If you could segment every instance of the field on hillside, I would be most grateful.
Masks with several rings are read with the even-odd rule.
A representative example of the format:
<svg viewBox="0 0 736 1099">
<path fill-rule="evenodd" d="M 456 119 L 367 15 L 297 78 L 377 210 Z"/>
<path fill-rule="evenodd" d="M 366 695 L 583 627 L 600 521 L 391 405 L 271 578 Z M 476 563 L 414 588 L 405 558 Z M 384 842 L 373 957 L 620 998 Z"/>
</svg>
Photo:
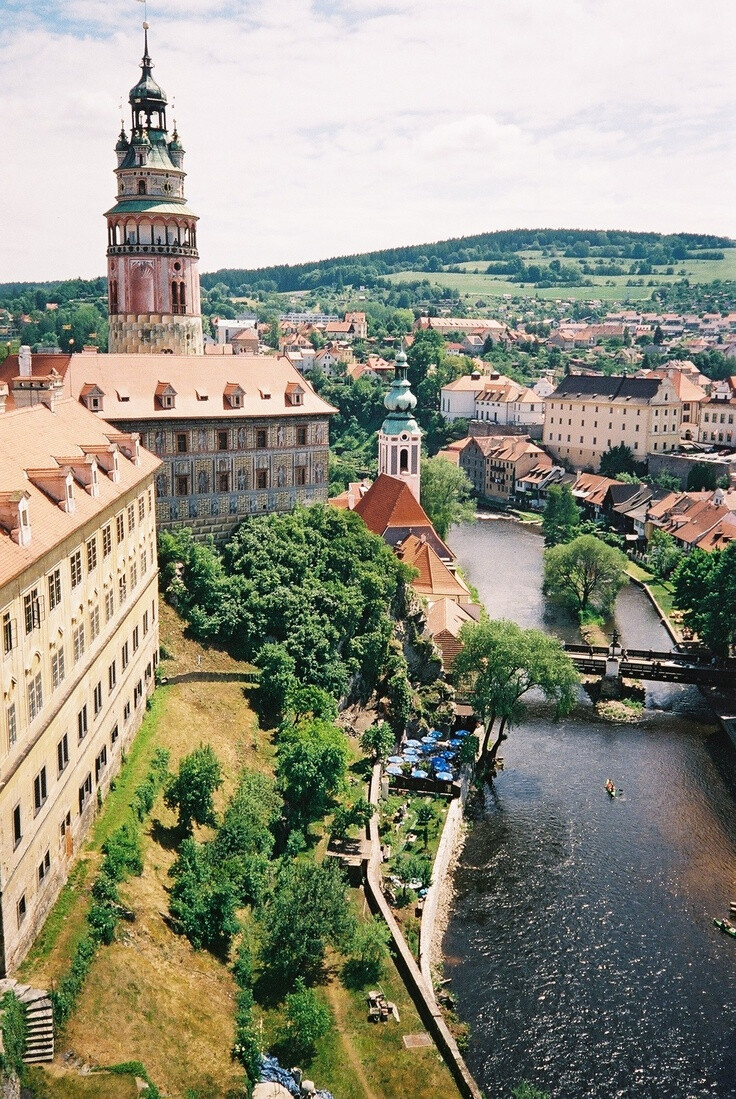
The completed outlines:
<svg viewBox="0 0 736 1099">
<path fill-rule="evenodd" d="M 471 262 L 459 265 L 462 269 L 460 273 L 445 271 L 429 273 L 422 271 L 406 271 L 386 276 L 393 282 L 427 279 L 456 292 L 460 297 L 475 300 L 479 298 L 496 298 L 508 295 L 515 297 L 535 297 L 545 300 L 557 300 L 562 299 L 642 302 L 649 299 L 656 286 L 670 285 L 686 277 L 693 283 L 707 283 L 717 280 L 736 280 L 736 248 L 724 250 L 724 260 L 697 260 L 691 257 L 676 266 L 672 275 L 666 275 L 663 268 L 655 269 L 652 275 L 589 276 L 593 286 L 570 287 L 562 285 L 540 288 L 533 285 L 510 282 L 501 275 L 485 275 L 486 263 Z M 541 251 L 528 250 L 517 254 L 524 260 L 548 265 L 554 254 L 543 257 Z M 645 284 L 628 286 L 627 282 L 633 278 Z M 564 263 L 577 262 L 560 257 Z M 627 266 L 630 261 L 623 260 L 620 265 Z"/>
</svg>

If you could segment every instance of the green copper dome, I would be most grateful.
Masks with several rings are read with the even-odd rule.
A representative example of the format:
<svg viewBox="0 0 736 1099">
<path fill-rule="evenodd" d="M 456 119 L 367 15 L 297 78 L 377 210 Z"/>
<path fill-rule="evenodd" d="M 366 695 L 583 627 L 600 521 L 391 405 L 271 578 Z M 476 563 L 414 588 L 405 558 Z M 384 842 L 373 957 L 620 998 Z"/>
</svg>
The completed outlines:
<svg viewBox="0 0 736 1099">
<path fill-rule="evenodd" d="M 419 431 L 419 427 L 412 413 L 417 404 L 417 399 L 411 390 L 407 375 L 406 355 L 402 349 L 396 354 L 395 375 L 391 387 L 384 399 L 384 404 L 390 414 L 383 423 L 382 431 L 389 435 L 398 435 L 403 432 L 414 433 Z"/>
<path fill-rule="evenodd" d="M 166 93 L 160 87 L 153 78 L 151 72 L 153 65 L 148 49 L 147 33 L 148 29 L 147 24 L 144 24 L 145 38 L 144 55 L 141 63 L 142 75 L 140 81 L 130 90 L 129 101 L 132 107 L 148 104 L 158 107 L 165 105 L 167 101 Z"/>
</svg>

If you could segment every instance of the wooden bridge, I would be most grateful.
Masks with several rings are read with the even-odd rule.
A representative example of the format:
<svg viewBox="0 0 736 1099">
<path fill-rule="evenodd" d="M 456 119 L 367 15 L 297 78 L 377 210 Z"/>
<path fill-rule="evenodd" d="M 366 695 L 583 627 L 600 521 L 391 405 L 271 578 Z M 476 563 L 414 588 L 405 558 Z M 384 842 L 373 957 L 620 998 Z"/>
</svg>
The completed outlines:
<svg viewBox="0 0 736 1099">
<path fill-rule="evenodd" d="M 605 676 L 610 662 L 614 660 L 618 663 L 618 675 L 630 678 L 725 688 L 736 687 L 736 659 L 720 663 L 713 663 L 711 656 L 696 648 L 688 649 L 674 649 L 667 652 L 623 648 L 615 643 L 610 646 L 591 646 L 563 643 L 565 649 L 580 674 Z"/>
</svg>

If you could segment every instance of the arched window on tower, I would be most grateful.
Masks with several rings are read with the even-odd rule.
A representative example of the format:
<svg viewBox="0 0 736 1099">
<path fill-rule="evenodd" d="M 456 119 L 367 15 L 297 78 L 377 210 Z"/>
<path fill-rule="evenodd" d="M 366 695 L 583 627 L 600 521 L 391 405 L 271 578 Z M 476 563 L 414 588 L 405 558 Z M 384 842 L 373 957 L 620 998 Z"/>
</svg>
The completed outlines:
<svg viewBox="0 0 736 1099">
<path fill-rule="evenodd" d="M 138 195 L 144 195 L 147 193 L 146 180 L 142 179 L 138 181 Z"/>
<path fill-rule="evenodd" d="M 172 295 L 172 312 L 176 315 L 179 311 L 178 283 L 176 281 L 172 281 L 171 287 Z"/>
<path fill-rule="evenodd" d="M 404 474 L 409 472 L 409 452 L 407 448 L 400 448 L 400 473 Z"/>
<path fill-rule="evenodd" d="M 110 314 L 113 315 L 118 313 L 118 285 L 116 280 L 112 280 L 110 283 Z"/>
<path fill-rule="evenodd" d="M 184 314 L 186 309 L 185 287 L 185 283 L 183 281 L 179 283 L 179 301 L 180 313 Z"/>
</svg>

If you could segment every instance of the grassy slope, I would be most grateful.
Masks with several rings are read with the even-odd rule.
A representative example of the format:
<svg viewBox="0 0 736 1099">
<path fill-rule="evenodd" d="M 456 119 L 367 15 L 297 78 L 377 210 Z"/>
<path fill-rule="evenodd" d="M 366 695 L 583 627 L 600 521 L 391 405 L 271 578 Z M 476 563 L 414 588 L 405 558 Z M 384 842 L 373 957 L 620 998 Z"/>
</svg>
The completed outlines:
<svg viewBox="0 0 736 1099">
<path fill-rule="evenodd" d="M 238 1085 L 242 1077 L 230 1058 L 236 992 L 228 967 L 207 952 L 194 952 L 186 940 L 171 933 L 160 915 L 168 910 L 167 871 L 173 861 L 174 817 L 159 798 L 144 832 L 144 874 L 121 887 L 124 899 L 137 914 L 136 923 L 120 925 L 117 942 L 100 949 L 51 1071 L 43 1070 L 39 1093 L 48 1099 L 75 1099 L 103 1092 L 90 1090 L 83 1078 L 64 1072 L 63 1054 L 70 1049 L 90 1065 L 109 1065 L 133 1059 L 142 1061 L 155 1083 L 168 1094 L 183 1095 L 188 1088 L 215 1099 Z M 100 843 L 121 820 L 157 746 L 171 750 L 171 765 L 200 742 L 210 742 L 221 760 L 226 782 L 218 797 L 220 810 L 242 765 L 270 771 L 273 765 L 273 748 L 268 733 L 261 732 L 239 684 L 182 684 L 159 689 L 115 792 L 108 798 L 85 856 L 83 880 L 66 890 L 23 969 L 23 978 L 45 987 L 66 968 L 77 939 L 81 936 Z M 377 1028 L 368 1023 L 365 993 L 347 991 L 339 978 L 339 968 L 334 958 L 327 983 L 321 990 L 340 1026 L 321 1043 L 309 1073 L 341 1099 L 390 1099 L 403 1094 L 422 1099 L 439 1094 L 450 1098 L 458 1093 L 435 1048 L 405 1051 L 401 1036 L 424 1029 L 392 963 L 388 968 L 383 988 L 398 1005 L 402 1021 Z M 180 622 L 169 608 L 161 608 L 161 639 L 173 656 L 166 666 L 170 673 L 198 666 L 227 668 L 234 665 L 225 654 L 204 650 L 183 636 Z M 124 1099 L 129 1081 L 116 1079 L 103 1094 Z M 277 1029 L 277 1012 L 268 1023 Z"/>
<path fill-rule="evenodd" d="M 392 281 L 407 281 L 428 278 L 433 282 L 472 298 L 508 295 L 516 297 L 538 297 L 545 300 L 569 299 L 576 300 L 599 299 L 605 301 L 642 301 L 650 298 L 654 287 L 647 285 L 651 279 L 657 285 L 669 285 L 687 276 L 692 283 L 707 283 L 717 279 L 736 280 L 736 249 L 726 249 L 723 261 L 689 259 L 675 267 L 675 275 L 666 275 L 659 270 L 650 276 L 590 276 L 593 286 L 577 287 L 556 286 L 538 289 L 532 285 L 508 282 L 503 276 L 490 276 L 483 273 L 487 265 L 467 264 L 463 273 L 406 271 L 386 276 Z M 550 258 L 542 258 L 540 253 L 526 252 L 524 257 L 547 264 Z M 632 277 L 643 278 L 644 286 L 626 286 L 627 281 Z"/>
</svg>

